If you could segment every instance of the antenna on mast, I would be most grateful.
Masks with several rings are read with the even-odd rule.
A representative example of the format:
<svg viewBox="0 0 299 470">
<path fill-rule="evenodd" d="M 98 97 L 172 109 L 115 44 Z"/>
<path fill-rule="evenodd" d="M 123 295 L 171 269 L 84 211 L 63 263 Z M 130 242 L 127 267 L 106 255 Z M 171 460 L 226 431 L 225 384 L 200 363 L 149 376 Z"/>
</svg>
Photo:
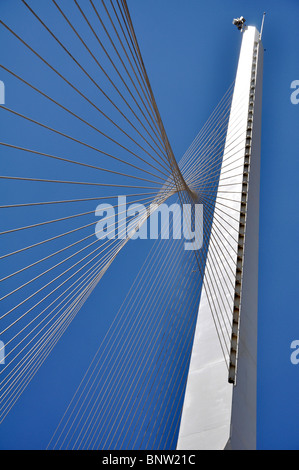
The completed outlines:
<svg viewBox="0 0 299 470">
<path fill-rule="evenodd" d="M 260 40 L 262 39 L 262 35 L 263 31 L 265 18 L 266 14 L 266 12 L 264 12 L 263 15 L 261 29 L 259 38 Z"/>
</svg>

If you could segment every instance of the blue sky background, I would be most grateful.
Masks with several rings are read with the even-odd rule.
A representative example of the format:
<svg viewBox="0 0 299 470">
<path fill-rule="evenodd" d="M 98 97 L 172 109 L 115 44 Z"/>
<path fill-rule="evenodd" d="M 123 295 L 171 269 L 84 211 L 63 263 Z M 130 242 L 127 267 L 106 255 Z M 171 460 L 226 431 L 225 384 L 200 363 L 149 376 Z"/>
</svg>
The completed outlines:
<svg viewBox="0 0 299 470">
<path fill-rule="evenodd" d="M 297 267 L 298 263 L 298 210 L 299 105 L 292 105 L 290 101 L 290 83 L 299 78 L 299 31 L 298 26 L 299 4 L 296 0 L 276 1 L 187 1 L 160 1 L 158 10 L 155 1 L 140 2 L 132 0 L 130 4 L 135 25 L 154 90 L 165 125 L 176 155 L 182 154 L 217 101 L 221 98 L 235 71 L 240 43 L 238 32 L 230 25 L 232 18 L 243 15 L 249 24 L 260 27 L 263 11 L 267 12 L 263 37 L 265 51 L 264 62 L 263 127 L 262 137 L 260 235 L 259 303 L 258 424 L 258 447 L 262 449 L 288 448 L 299 449 L 299 404 L 298 400 L 299 382 L 299 367 L 290 363 L 290 343 L 299 336 L 299 320 L 296 294 L 298 283 Z"/>
<path fill-rule="evenodd" d="M 265 47 L 261 179 L 259 303 L 258 428 L 258 448 L 263 449 L 299 449 L 299 407 L 298 403 L 299 367 L 290 364 L 291 342 L 299 339 L 299 324 L 296 292 L 298 283 L 297 264 L 298 219 L 297 214 L 298 190 L 299 106 L 290 104 L 291 82 L 299 78 L 299 32 L 298 25 L 299 5 L 296 0 L 272 1 L 248 1 L 154 0 L 128 0 L 129 6 L 144 60 L 167 133 L 177 159 L 179 160 L 235 77 L 241 36 L 231 23 L 234 17 L 243 15 L 249 24 L 260 27 L 263 11 L 267 12 L 263 41 Z M 97 332 L 89 326 L 96 325 L 104 331 L 110 320 L 107 315 L 97 315 L 98 310 L 115 312 L 136 274 L 134 266 L 122 259 L 103 279 L 102 285 L 83 308 L 80 314 L 17 404 L 0 429 L 0 447 L 5 448 L 46 446 L 78 383 L 92 358 L 98 343 Z M 17 44 L 11 40 L 1 54 L 1 62 L 38 83 L 45 83 L 67 104 L 77 106 L 70 92 L 53 78 L 49 81 L 47 71 L 36 67 L 37 63 L 19 50 Z M 46 134 L 40 132 L 38 141 L 33 139 L 25 125 L 17 129 L 1 112 L 2 140 L 16 142 L 16 135 L 20 145 L 36 148 L 45 143 L 47 151 L 62 154 L 60 141 L 47 141 Z M 18 104 L 37 118 L 51 117 L 46 104 L 32 106 L 31 94 L 25 95 L 13 79 L 4 74 L 8 106 L 14 108 Z M 2 0 L 0 6 L 7 21 L 30 40 L 36 38 L 35 28 L 28 28 L 28 15 L 19 3 Z M 3 185 L 3 197 L 9 201 L 25 192 L 28 199 L 43 195 L 39 186 L 34 189 L 19 185 L 17 195 L 12 187 Z M 58 67 L 66 67 L 63 55 L 54 50 L 47 36 L 42 33 L 38 46 L 53 59 Z M 46 163 L 26 165 L 18 155 L 18 168 L 32 174 L 33 165 L 37 176 Z M 145 257 L 145 250 L 139 248 L 135 255 L 137 266 Z M 95 114 L 80 104 L 76 112 L 86 111 L 91 120 L 95 118 Z M 66 152 L 76 152 L 77 148 L 70 143 L 62 149 Z M 6 174 L 10 172 L 12 161 L 3 159 Z M 82 132 L 70 120 L 67 131 Z M 95 136 L 85 130 L 84 137 L 96 142 Z M 27 223 L 20 212 L 16 226 Z M 79 331 L 81 340 L 79 346 L 72 343 Z M 49 166 L 47 171 L 57 177 L 57 170 Z M 88 84 L 81 78 L 83 87 L 89 91 Z M 43 14 L 47 16 L 47 5 L 42 6 Z M 80 180 L 80 171 L 71 176 Z M 117 285 L 117 295 L 103 296 L 114 292 Z M 19 7 L 12 12 L 12 3 Z M 57 188 L 55 198 L 61 194 Z M 40 2 L 31 2 L 35 7 Z M 55 124 L 65 124 L 61 116 L 61 122 Z M 93 155 L 88 152 L 91 161 Z"/>
</svg>

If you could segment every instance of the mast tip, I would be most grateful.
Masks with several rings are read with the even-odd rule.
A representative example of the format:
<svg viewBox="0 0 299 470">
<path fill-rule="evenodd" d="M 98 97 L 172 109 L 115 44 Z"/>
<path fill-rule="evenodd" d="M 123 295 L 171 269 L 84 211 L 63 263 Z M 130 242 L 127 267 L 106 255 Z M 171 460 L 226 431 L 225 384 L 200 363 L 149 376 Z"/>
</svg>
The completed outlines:
<svg viewBox="0 0 299 470">
<path fill-rule="evenodd" d="M 261 29 L 259 38 L 261 41 L 263 32 L 265 18 L 266 14 L 266 12 L 264 12 L 263 15 Z"/>
</svg>

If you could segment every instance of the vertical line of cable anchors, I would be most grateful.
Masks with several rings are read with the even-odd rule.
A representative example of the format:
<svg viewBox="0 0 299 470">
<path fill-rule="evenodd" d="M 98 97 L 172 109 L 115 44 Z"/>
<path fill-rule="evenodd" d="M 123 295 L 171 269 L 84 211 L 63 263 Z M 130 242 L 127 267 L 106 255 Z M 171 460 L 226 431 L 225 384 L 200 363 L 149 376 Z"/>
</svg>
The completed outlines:
<svg viewBox="0 0 299 470">
<path fill-rule="evenodd" d="M 254 46 L 251 77 L 247 125 L 247 131 L 245 149 L 245 153 L 243 173 L 242 190 L 238 244 L 238 249 L 236 271 L 232 329 L 230 357 L 229 372 L 228 382 L 236 386 L 238 352 L 240 320 L 240 315 L 242 304 L 242 288 L 243 274 L 246 227 L 247 217 L 248 195 L 250 168 L 252 153 L 252 141 L 253 123 L 255 100 L 257 73 L 257 67 L 259 47 L 259 42 L 255 42 Z"/>
</svg>

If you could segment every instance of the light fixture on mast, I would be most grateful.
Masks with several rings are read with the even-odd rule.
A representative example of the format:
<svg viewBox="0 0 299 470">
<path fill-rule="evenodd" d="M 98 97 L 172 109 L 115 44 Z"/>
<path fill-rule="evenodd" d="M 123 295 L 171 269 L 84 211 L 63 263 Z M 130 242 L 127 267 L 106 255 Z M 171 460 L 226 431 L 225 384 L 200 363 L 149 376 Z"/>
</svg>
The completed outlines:
<svg viewBox="0 0 299 470">
<path fill-rule="evenodd" d="M 242 15 L 240 18 L 236 18 L 233 20 L 233 24 L 237 27 L 239 31 L 243 32 L 243 31 L 245 27 L 246 20 Z"/>
</svg>

